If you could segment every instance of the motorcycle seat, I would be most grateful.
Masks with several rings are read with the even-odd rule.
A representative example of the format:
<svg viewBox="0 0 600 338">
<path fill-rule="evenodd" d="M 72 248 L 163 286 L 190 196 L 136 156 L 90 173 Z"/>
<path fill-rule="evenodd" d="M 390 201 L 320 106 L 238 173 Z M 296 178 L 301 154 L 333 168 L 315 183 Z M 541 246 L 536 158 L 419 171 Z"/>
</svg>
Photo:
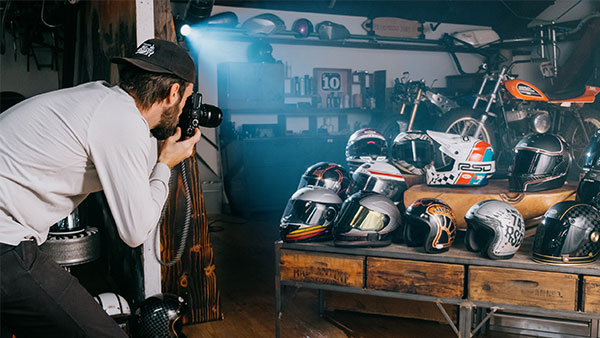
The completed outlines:
<svg viewBox="0 0 600 338">
<path fill-rule="evenodd" d="M 581 86 L 573 86 L 558 90 L 550 92 L 544 92 L 550 101 L 554 101 L 567 100 L 579 97 L 583 95 L 586 91 L 585 85 Z"/>
</svg>

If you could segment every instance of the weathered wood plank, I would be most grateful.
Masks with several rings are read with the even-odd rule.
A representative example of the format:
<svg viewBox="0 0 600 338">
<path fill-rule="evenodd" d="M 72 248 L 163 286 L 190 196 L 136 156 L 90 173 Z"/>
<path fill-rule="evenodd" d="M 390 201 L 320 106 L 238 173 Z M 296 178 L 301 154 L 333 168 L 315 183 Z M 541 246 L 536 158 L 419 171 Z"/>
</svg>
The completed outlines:
<svg viewBox="0 0 600 338">
<path fill-rule="evenodd" d="M 596 313 L 600 313 L 600 277 L 590 276 L 583 276 L 584 283 L 583 284 L 583 311 L 588 312 Z"/>
<path fill-rule="evenodd" d="M 364 257 L 360 256 L 348 256 L 332 254 L 325 254 L 305 252 L 300 252 L 288 250 L 281 250 L 280 265 L 281 280 L 289 280 L 334 285 L 361 288 L 363 287 L 364 261 Z"/>
</svg>

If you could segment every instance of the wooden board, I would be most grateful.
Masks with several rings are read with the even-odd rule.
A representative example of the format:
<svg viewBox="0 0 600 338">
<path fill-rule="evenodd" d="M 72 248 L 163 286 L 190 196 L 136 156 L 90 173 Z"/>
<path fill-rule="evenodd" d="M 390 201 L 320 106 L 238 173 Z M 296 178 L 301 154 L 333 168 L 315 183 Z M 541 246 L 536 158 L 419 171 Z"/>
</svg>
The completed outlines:
<svg viewBox="0 0 600 338">
<path fill-rule="evenodd" d="M 542 215 L 553 205 L 559 202 L 567 200 L 574 200 L 575 196 L 576 186 L 572 185 L 565 185 L 560 188 L 538 192 L 516 193 L 508 192 L 508 180 L 502 179 L 491 179 L 487 186 L 476 187 L 436 186 L 430 186 L 421 184 L 412 186 L 408 188 L 404 195 L 404 202 L 407 207 L 419 198 L 436 198 L 445 202 L 450 206 L 456 215 L 457 227 L 460 231 L 466 229 L 466 224 L 464 217 L 470 207 L 480 201 L 491 199 L 500 200 L 508 203 L 514 206 L 522 215 L 526 222 L 529 220 Z"/>
<path fill-rule="evenodd" d="M 582 293 L 583 301 L 583 307 L 582 311 L 596 313 L 600 313 L 600 277 L 590 276 L 583 276 L 583 295 Z"/>
<path fill-rule="evenodd" d="M 448 298 L 462 298 L 464 289 L 464 266 L 462 265 L 413 261 L 396 259 L 367 257 L 367 289 L 381 290 Z"/>
<path fill-rule="evenodd" d="M 384 297 L 368 295 L 344 293 L 329 291 L 325 293 L 325 310 L 330 311 L 340 310 L 345 311 L 351 311 L 372 314 L 383 315 L 406 318 L 412 318 L 439 322 L 445 324 L 446 320 L 435 303 L 429 302 Z M 442 304 L 446 311 L 454 322 L 457 323 L 458 313 L 458 306 L 449 304 Z"/>
<path fill-rule="evenodd" d="M 359 288 L 363 288 L 364 260 L 364 256 L 354 256 L 305 252 L 281 249 L 280 266 L 281 281 L 288 280 L 324 284 L 343 286 Z"/>
<path fill-rule="evenodd" d="M 539 307 L 550 309 L 577 310 L 578 282 L 578 275 L 572 274 L 515 269 L 474 266 L 469 268 L 468 277 L 469 299 L 474 300 L 505 304 Z"/>
</svg>

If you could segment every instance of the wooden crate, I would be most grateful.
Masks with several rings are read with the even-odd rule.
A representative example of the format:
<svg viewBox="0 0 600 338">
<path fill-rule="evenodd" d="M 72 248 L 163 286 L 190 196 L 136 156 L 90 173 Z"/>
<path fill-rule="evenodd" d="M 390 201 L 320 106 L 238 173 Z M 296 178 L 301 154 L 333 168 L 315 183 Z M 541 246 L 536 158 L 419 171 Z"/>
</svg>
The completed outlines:
<svg viewBox="0 0 600 338">
<path fill-rule="evenodd" d="M 423 295 L 448 298 L 462 298 L 464 293 L 464 265 L 436 263 L 394 259 L 367 257 L 367 288 L 371 289 Z"/>
<path fill-rule="evenodd" d="M 334 285 L 361 288 L 363 287 L 364 265 L 364 256 L 353 256 L 337 254 L 329 254 L 290 250 L 282 249 L 280 259 L 280 272 L 282 281 L 288 280 L 313 283 Z"/>
<path fill-rule="evenodd" d="M 596 313 L 600 313 L 600 277 L 590 276 L 583 276 L 583 294 L 582 292 L 583 302 L 582 300 L 583 306 L 582 311 Z"/>
<path fill-rule="evenodd" d="M 469 299 L 494 303 L 540 307 L 550 309 L 577 310 L 578 284 L 578 276 L 574 274 L 551 272 L 536 271 L 519 269 L 473 266 L 469 268 L 468 279 Z"/>
<path fill-rule="evenodd" d="M 330 311 L 338 310 L 390 316 L 406 318 L 410 318 L 434 321 L 446 324 L 447 323 L 445 318 L 435 303 L 431 302 L 392 298 L 379 296 L 356 294 L 329 291 L 325 293 L 325 310 Z M 442 304 L 452 320 L 457 324 L 458 312 L 458 306 L 449 304 Z"/>
</svg>

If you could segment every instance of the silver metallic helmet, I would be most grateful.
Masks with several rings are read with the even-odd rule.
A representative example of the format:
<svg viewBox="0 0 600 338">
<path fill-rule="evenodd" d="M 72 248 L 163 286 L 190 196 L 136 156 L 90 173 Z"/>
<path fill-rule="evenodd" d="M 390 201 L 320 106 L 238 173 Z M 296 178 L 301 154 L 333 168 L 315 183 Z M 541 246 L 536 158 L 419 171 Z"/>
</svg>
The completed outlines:
<svg viewBox="0 0 600 338">
<path fill-rule="evenodd" d="M 525 227 L 523 218 L 517 209 L 505 202 L 496 200 L 485 200 L 477 203 L 470 208 L 465 216 L 467 227 L 465 238 L 465 244 L 468 250 L 481 253 L 492 259 L 508 259 L 514 256 L 521 244 L 525 234 Z"/>
<path fill-rule="evenodd" d="M 391 244 L 392 232 L 401 225 L 401 215 L 396 205 L 386 196 L 373 192 L 359 191 L 344 201 L 339 215 L 334 224 L 333 230 L 334 236 L 334 244 L 337 246 L 353 246 L 376 247 L 385 246 Z"/>
<path fill-rule="evenodd" d="M 353 174 L 348 194 L 350 195 L 359 191 L 370 191 L 382 194 L 388 197 L 397 205 L 403 205 L 403 200 L 404 192 L 407 188 L 404 178 L 398 169 L 393 165 L 386 162 L 374 162 L 362 164 Z"/>
<path fill-rule="evenodd" d="M 379 161 L 387 161 L 388 155 L 388 148 L 387 141 L 383 135 L 374 129 L 366 128 L 358 130 L 351 135 L 347 143 L 345 153 L 348 166 L 351 174 L 363 163 Z"/>
<path fill-rule="evenodd" d="M 305 242 L 331 239 L 331 229 L 333 222 L 337 216 L 341 206 L 342 202 L 341 198 L 331 190 L 322 187 L 308 186 L 297 190 L 289 200 L 282 216 L 280 224 L 280 229 L 281 239 L 286 242 Z"/>
<path fill-rule="evenodd" d="M 415 131 L 401 132 L 394 138 L 391 149 L 391 153 L 392 161 L 399 169 L 405 173 L 416 175 L 425 175 L 425 170 L 423 169 L 434 160 L 435 154 L 434 144 L 430 136 L 423 132 Z"/>
</svg>

